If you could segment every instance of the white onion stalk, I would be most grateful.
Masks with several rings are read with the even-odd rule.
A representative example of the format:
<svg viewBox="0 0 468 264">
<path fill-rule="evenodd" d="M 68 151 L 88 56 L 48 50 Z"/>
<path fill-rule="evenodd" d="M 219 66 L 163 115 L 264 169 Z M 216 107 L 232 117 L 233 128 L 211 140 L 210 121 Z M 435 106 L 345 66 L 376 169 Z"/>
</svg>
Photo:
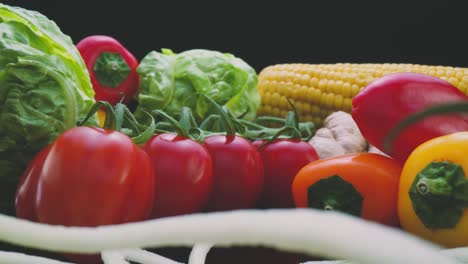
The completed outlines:
<svg viewBox="0 0 468 264">
<path fill-rule="evenodd" d="M 120 252 L 116 251 L 105 251 L 103 252 L 102 252 L 101 256 L 104 264 L 130 264 L 130 262 L 128 262 Z"/>
<path fill-rule="evenodd" d="M 214 245 L 208 244 L 196 244 L 193 248 L 189 256 L 188 264 L 204 264 L 206 260 L 207 255 L 212 247 Z"/>
<path fill-rule="evenodd" d="M 456 248 L 452 249 L 441 250 L 441 253 L 448 256 L 454 258 L 461 263 L 468 264 L 468 247 L 464 247 L 460 248 Z M 300 264 L 359 264 L 357 263 L 352 263 L 348 261 L 307 261 Z"/>
<path fill-rule="evenodd" d="M 451 257 L 456 259 L 457 260 L 462 263 L 468 263 L 468 247 L 460 247 L 462 248 L 458 248 L 443 250 L 442 252 L 443 254 Z"/>
<path fill-rule="evenodd" d="M 130 263 L 126 261 L 131 261 L 139 263 L 152 264 L 183 264 L 172 260 L 151 252 L 145 250 L 139 249 L 125 249 L 127 250 L 122 250 L 106 251 L 102 252 L 102 257 L 104 264 L 125 264 Z"/>
<path fill-rule="evenodd" d="M 357 263 L 353 263 L 346 261 L 307 261 L 309 262 L 299 263 L 302 264 L 355 264 Z"/>
<path fill-rule="evenodd" d="M 198 243 L 211 244 L 224 247 L 237 245 L 254 246 L 264 246 L 286 251 L 303 253 L 333 259 L 343 259 L 362 264 L 395 264 L 399 263 L 412 264 L 449 264 L 462 263 L 453 258 L 440 253 L 440 248 L 399 230 L 336 212 L 327 212 L 309 209 L 275 209 L 270 210 L 250 210 L 197 214 L 166 218 L 142 222 L 92 228 L 55 226 L 35 223 L 0 214 L 0 240 L 14 244 L 45 250 L 75 253 L 96 253 L 113 249 L 178 246 L 192 246 Z"/>
<path fill-rule="evenodd" d="M 59 261 L 41 257 L 31 256 L 25 254 L 19 253 L 0 251 L 0 263 L 4 264 L 8 263 L 9 264 L 33 264 L 31 263 L 38 264 L 71 264 L 73 263 Z"/>
</svg>

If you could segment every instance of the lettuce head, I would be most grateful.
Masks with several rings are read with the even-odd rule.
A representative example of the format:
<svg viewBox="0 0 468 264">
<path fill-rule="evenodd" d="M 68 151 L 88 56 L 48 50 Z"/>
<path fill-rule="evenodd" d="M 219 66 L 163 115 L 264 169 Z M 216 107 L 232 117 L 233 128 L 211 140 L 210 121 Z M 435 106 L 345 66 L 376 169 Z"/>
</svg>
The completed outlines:
<svg viewBox="0 0 468 264">
<path fill-rule="evenodd" d="M 144 111 L 149 112 L 156 109 L 161 109 L 171 115 L 178 115 L 184 105 L 191 108 L 199 120 L 216 111 L 205 98 L 196 94 L 204 94 L 210 97 L 221 106 L 225 106 L 236 116 L 244 115 L 245 119 L 253 119 L 256 115 L 260 102 L 260 96 L 257 89 L 257 75 L 254 69 L 241 59 L 229 54 L 209 50 L 195 49 L 176 54 L 164 48 L 161 53 L 152 51 L 143 58 L 137 70 L 140 77 L 140 91 L 138 97 L 138 106 L 136 112 L 137 117 Z"/>
<path fill-rule="evenodd" d="M 56 24 L 39 13 L 19 8 L 0 4 L 0 209 L 11 207 L 17 182 L 27 164 L 35 154 L 52 142 L 64 131 L 75 126 L 78 120 L 84 116 L 86 112 L 94 102 L 94 94 L 86 68 L 80 55 L 70 38 L 62 33 Z"/>
</svg>

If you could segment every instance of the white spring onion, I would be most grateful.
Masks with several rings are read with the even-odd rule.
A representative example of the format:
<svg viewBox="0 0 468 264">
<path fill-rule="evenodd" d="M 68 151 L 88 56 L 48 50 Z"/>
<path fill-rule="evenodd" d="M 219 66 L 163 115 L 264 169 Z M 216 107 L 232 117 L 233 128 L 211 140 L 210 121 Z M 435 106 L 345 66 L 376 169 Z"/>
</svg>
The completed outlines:
<svg viewBox="0 0 468 264">
<path fill-rule="evenodd" d="M 468 263 L 468 247 L 461 247 L 463 248 L 458 248 L 443 250 L 442 252 L 443 254 L 451 257 L 456 259 L 457 260 L 462 263 Z"/>
<path fill-rule="evenodd" d="M 125 259 L 133 262 L 149 264 L 183 264 L 172 260 L 151 252 L 145 250 L 139 249 L 125 249 L 127 250 L 122 250 L 118 251 Z"/>
<path fill-rule="evenodd" d="M 327 212 L 309 209 L 273 209 L 271 210 L 248 210 L 197 214 L 160 219 L 142 222 L 92 228 L 54 226 L 35 223 L 0 214 L 0 240 L 14 244 L 46 250 L 75 253 L 95 253 L 114 249 L 146 247 L 189 246 L 199 243 L 227 247 L 236 245 L 253 246 L 264 246 L 286 251 L 303 253 L 333 259 L 344 259 L 362 264 L 401 264 L 449 264 L 462 263 L 439 252 L 440 248 L 399 230 L 336 212 Z"/>
<path fill-rule="evenodd" d="M 463 248 L 458 248 L 442 250 L 440 252 L 443 254 L 451 257 L 454 258 L 461 263 L 468 264 L 468 247 L 461 247 Z M 352 263 L 348 261 L 308 261 L 300 264 L 359 264 L 357 263 Z"/>
<path fill-rule="evenodd" d="M 189 256 L 188 264 L 204 264 L 206 260 L 207 255 L 212 247 L 212 245 L 210 244 L 196 244 L 193 248 Z"/>
<path fill-rule="evenodd" d="M 59 261 L 46 258 L 27 255 L 26 254 L 10 252 L 0 251 L 0 263 L 5 264 L 38 264 L 71 264 L 73 263 Z"/>
<path fill-rule="evenodd" d="M 101 256 L 104 264 L 131 264 L 126 260 L 125 260 L 124 256 L 117 251 L 105 251 L 103 252 L 102 252 Z"/>
</svg>

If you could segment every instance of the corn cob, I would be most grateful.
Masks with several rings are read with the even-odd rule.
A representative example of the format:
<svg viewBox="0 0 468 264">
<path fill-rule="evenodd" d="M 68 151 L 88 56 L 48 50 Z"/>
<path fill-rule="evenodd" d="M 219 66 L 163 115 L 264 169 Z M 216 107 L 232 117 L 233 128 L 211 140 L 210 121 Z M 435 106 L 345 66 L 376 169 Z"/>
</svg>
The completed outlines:
<svg viewBox="0 0 468 264">
<path fill-rule="evenodd" d="M 410 64 L 360 64 L 340 63 L 338 64 L 280 64 L 267 67 L 260 72 L 258 87 L 262 100 L 258 115 L 266 115 L 284 117 L 290 108 L 286 98 L 290 99 L 294 104 L 299 114 L 300 122 L 311 121 L 320 127 L 325 119 L 330 113 L 341 110 L 349 113 L 352 108 L 351 102 L 353 97 L 363 88 L 373 80 L 389 73 L 404 72 L 413 72 L 431 75 L 448 81 L 464 93 L 468 95 L 468 68 L 463 68 L 440 66 L 434 66 Z"/>
</svg>

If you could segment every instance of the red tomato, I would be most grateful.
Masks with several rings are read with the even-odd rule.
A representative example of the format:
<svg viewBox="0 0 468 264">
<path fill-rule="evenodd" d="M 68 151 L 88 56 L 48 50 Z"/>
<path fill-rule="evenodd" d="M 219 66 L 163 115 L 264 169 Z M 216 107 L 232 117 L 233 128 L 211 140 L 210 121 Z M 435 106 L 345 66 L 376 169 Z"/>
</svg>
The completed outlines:
<svg viewBox="0 0 468 264">
<path fill-rule="evenodd" d="M 145 144 L 144 149 L 149 156 L 155 170 L 157 184 L 155 202 L 152 217 L 159 217 L 170 216 L 193 213 L 200 211 L 205 205 L 212 189 L 212 160 L 207 150 L 199 143 L 191 139 L 171 133 L 165 133 L 153 137 Z"/>
<path fill-rule="evenodd" d="M 35 201 L 37 193 L 36 191 L 37 189 L 38 177 L 43 167 L 44 161 L 48 154 L 51 146 L 49 145 L 35 156 L 33 160 L 29 163 L 21 179 L 20 179 L 15 199 L 16 215 L 19 218 L 27 219 L 28 220 L 38 222 L 36 211 L 36 206 Z"/>
<path fill-rule="evenodd" d="M 261 158 L 257 150 L 250 142 L 243 138 L 238 136 L 213 135 L 206 138 L 204 144 L 213 158 L 213 172 L 214 182 L 213 191 L 208 204 L 207 210 L 213 211 L 238 209 L 254 207 L 258 199 L 262 189 L 264 176 L 263 175 L 263 166 Z"/>
<path fill-rule="evenodd" d="M 294 203 L 292 193 L 292 183 L 295 176 L 301 168 L 310 162 L 319 159 L 318 155 L 313 147 L 309 144 L 299 139 L 277 139 L 261 147 L 264 141 L 258 140 L 252 143 L 257 146 L 263 162 L 265 179 L 264 188 L 262 194 L 261 203 L 262 207 L 273 208 L 290 208 L 294 207 Z"/>
<path fill-rule="evenodd" d="M 119 132 L 89 127 L 77 127 L 64 132 L 53 144 L 42 151 L 32 160 L 24 174 L 17 189 L 16 200 L 16 211 L 18 217 L 49 224 L 69 226 L 96 226 L 146 220 L 149 216 L 154 200 L 155 179 L 149 158 L 141 149 L 137 147 L 129 137 Z M 80 257 L 72 259 L 84 260 Z"/>
<path fill-rule="evenodd" d="M 80 41 L 76 46 L 80 53 L 85 63 L 88 70 L 95 93 L 95 98 L 97 101 L 102 100 L 107 101 L 114 105 L 119 102 L 124 97 L 123 103 L 127 103 L 134 98 L 138 90 L 139 82 L 139 78 L 136 69 L 138 66 L 138 61 L 120 42 L 109 36 L 96 35 L 87 37 Z"/>
</svg>

